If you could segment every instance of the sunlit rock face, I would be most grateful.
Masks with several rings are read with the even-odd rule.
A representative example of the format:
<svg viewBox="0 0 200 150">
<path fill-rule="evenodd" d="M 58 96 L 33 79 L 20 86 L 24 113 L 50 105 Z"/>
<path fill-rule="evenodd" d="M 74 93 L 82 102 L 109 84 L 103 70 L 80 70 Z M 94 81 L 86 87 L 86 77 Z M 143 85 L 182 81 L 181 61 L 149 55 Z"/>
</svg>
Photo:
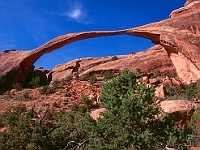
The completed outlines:
<svg viewBox="0 0 200 150">
<path fill-rule="evenodd" d="M 178 9 L 173 11 L 172 12 L 170 15 L 171 18 L 179 16 L 186 15 L 191 13 L 195 13 L 195 12 L 199 11 L 200 7 L 200 0 L 189 0 L 185 3 L 184 7 Z"/>
<path fill-rule="evenodd" d="M 163 76 L 169 76 L 167 75 L 177 76 L 177 74 L 174 66 L 166 51 L 163 46 L 157 45 L 145 51 L 134 54 L 125 55 L 117 56 L 117 60 L 112 61 L 112 56 L 97 58 L 90 58 L 76 59 L 72 61 L 65 64 L 61 64 L 56 66 L 53 70 L 53 72 L 52 76 L 53 80 L 58 79 L 66 78 L 68 76 L 73 75 L 73 69 L 76 68 L 76 63 L 78 62 L 79 63 L 79 67 L 77 71 L 79 75 L 80 76 L 88 74 L 101 74 L 102 71 L 110 70 L 114 73 L 116 73 L 120 72 L 126 67 L 130 68 L 130 70 L 134 71 L 138 68 L 142 73 L 147 74 L 151 74 L 149 73 L 155 74 L 155 76 L 159 74 Z"/>
<path fill-rule="evenodd" d="M 53 51 L 61 47 L 80 40 L 104 36 L 111 36 L 123 34 L 127 34 L 131 36 L 137 36 L 149 39 L 156 44 L 162 46 L 161 50 L 149 51 L 145 51 L 135 55 L 135 56 L 129 59 L 127 55 L 122 59 L 117 60 L 116 62 L 112 62 L 108 61 L 109 64 L 104 63 L 95 67 L 84 66 L 80 73 L 82 74 L 96 71 L 101 70 L 104 66 L 112 70 L 121 70 L 122 67 L 141 68 L 141 70 L 147 72 L 153 70 L 148 68 L 160 69 L 162 71 L 170 70 L 168 72 L 174 73 L 181 79 L 186 83 L 196 80 L 200 78 L 200 60 L 199 56 L 200 50 L 200 0 L 188 0 L 182 8 L 175 10 L 170 14 L 170 18 L 162 21 L 149 24 L 135 28 L 113 31 L 101 31 L 83 32 L 66 34 L 53 39 L 41 46 L 32 50 L 26 51 L 7 50 L 1 53 L 0 54 L 0 93 L 12 88 L 14 84 L 24 84 L 24 82 L 27 78 L 29 68 L 41 57 L 45 54 Z M 56 69 L 51 75 L 56 78 Z M 163 60 L 159 59 L 163 57 Z M 72 72 L 68 72 L 69 74 Z"/>
</svg>

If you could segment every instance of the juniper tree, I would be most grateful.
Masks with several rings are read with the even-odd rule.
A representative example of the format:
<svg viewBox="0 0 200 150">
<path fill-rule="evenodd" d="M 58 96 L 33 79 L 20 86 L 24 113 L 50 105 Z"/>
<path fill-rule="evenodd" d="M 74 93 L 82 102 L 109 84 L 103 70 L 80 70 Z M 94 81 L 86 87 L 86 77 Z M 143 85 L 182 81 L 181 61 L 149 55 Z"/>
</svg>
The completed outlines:
<svg viewBox="0 0 200 150">
<path fill-rule="evenodd" d="M 133 72 L 126 68 L 122 72 L 120 75 L 113 78 L 112 81 L 107 81 L 103 86 L 100 97 L 100 101 L 107 110 L 101 114 L 103 118 L 100 118 L 96 121 L 92 119 L 88 114 L 86 118 L 85 128 L 88 134 L 89 140 L 87 147 L 87 149 L 110 150 L 128 149 L 126 148 L 135 149 L 139 149 L 143 150 L 146 149 L 150 149 L 154 150 L 158 147 L 166 145 L 169 137 L 180 136 L 179 132 L 180 133 L 172 123 L 172 119 L 166 116 L 167 117 L 160 118 L 161 110 L 154 102 L 154 89 L 151 87 L 147 87 L 142 81 L 136 82 L 137 78 L 139 78 L 139 74 L 137 71 Z M 178 138 L 177 138 L 175 142 L 178 142 Z"/>
</svg>

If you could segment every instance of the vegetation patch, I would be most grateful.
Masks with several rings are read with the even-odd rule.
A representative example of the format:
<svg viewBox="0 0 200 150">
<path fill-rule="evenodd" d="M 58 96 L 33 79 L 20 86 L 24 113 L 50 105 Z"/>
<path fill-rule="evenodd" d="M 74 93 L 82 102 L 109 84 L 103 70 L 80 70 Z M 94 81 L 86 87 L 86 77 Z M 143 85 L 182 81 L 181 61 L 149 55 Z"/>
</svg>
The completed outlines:
<svg viewBox="0 0 200 150">
<path fill-rule="evenodd" d="M 192 129 L 188 127 L 187 130 L 182 130 L 176 127 L 173 117 L 169 115 L 165 115 L 160 118 L 160 114 L 164 112 L 155 104 L 154 99 L 154 91 L 153 87 L 149 88 L 140 81 L 140 84 L 136 82 L 136 79 L 139 78 L 139 73 L 134 71 L 134 73 L 127 69 L 126 69 L 118 76 L 113 78 L 111 82 L 106 82 L 103 86 L 100 98 L 101 102 L 106 109 L 106 112 L 102 113 L 103 118 L 99 118 L 95 122 L 88 114 L 86 117 L 85 128 L 89 138 L 89 142 L 86 149 L 135 149 L 142 150 L 146 149 L 150 150 L 154 150 L 161 147 L 165 147 L 165 145 L 180 149 L 187 149 L 188 141 L 187 141 L 189 133 L 192 133 Z"/>
<path fill-rule="evenodd" d="M 195 81 L 197 82 L 193 82 L 185 86 L 185 88 L 182 88 L 178 86 L 173 86 L 165 85 L 166 93 L 167 100 L 168 99 L 184 99 L 192 101 L 196 99 L 200 99 L 200 80 Z"/>
<path fill-rule="evenodd" d="M 53 103 L 50 109 L 48 104 L 45 111 L 39 114 L 34 108 L 28 110 L 25 105 L 21 104 L 16 107 L 8 109 L 6 112 L 0 115 L 0 128 L 2 129 L 0 133 L 0 149 L 40 150 L 47 149 L 53 150 L 76 149 L 88 150 L 86 149 L 111 150 L 116 149 L 153 150 L 167 146 L 183 150 L 188 149 L 188 145 L 195 146 L 199 146 L 197 123 L 200 117 L 198 108 L 193 116 L 190 124 L 183 129 L 178 128 L 174 116 L 170 115 L 164 113 L 154 100 L 154 87 L 148 87 L 143 83 L 139 71 L 132 72 L 126 68 L 118 75 L 104 82 L 99 100 L 106 111 L 101 114 L 102 118 L 94 120 L 90 117 L 90 111 L 100 107 L 95 98 L 90 99 L 85 95 L 82 96 L 80 101 L 72 105 L 71 110 L 56 112 L 60 106 L 57 101 Z M 171 96 L 185 92 L 175 89 L 178 87 L 169 87 L 168 91 Z M 60 81 L 54 80 L 50 86 L 54 87 L 55 91 L 61 85 Z M 197 83 L 194 83 L 185 88 L 184 91 L 188 90 L 189 94 L 190 88 L 198 89 Z M 27 90 L 27 92 L 20 96 L 27 100 L 31 97 Z M 46 93 L 49 86 L 43 86 L 40 93 Z M 194 90 L 196 96 L 198 91 Z"/>
<path fill-rule="evenodd" d="M 112 61 L 118 60 L 118 57 L 116 56 L 112 56 L 111 58 L 111 62 Z"/>
</svg>

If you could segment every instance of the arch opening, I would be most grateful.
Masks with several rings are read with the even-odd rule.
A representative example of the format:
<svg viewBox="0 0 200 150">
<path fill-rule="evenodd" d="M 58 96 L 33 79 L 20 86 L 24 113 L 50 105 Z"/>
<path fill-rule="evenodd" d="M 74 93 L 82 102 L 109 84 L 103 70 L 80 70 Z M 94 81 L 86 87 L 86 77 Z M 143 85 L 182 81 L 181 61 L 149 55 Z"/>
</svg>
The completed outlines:
<svg viewBox="0 0 200 150">
<path fill-rule="evenodd" d="M 46 69 L 53 69 L 56 65 L 61 64 L 63 64 L 78 58 L 97 57 L 102 57 L 120 55 L 127 55 L 129 54 L 138 52 L 143 51 L 155 45 L 148 39 L 126 35 L 115 35 L 117 36 L 101 37 L 95 38 L 82 40 L 77 42 L 75 42 L 63 47 L 56 51 L 54 51 L 43 56 L 37 60 L 34 64 L 36 68 L 40 67 L 44 67 Z"/>
</svg>

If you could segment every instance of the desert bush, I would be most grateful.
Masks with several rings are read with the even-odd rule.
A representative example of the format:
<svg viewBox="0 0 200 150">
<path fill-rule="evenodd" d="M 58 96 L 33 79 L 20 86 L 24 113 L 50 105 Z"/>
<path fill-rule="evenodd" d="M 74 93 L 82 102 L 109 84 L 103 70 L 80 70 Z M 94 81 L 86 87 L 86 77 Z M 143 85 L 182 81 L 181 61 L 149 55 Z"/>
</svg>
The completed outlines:
<svg viewBox="0 0 200 150">
<path fill-rule="evenodd" d="M 22 91 L 23 88 L 21 87 L 23 86 L 18 83 L 14 83 L 13 86 L 14 89 L 16 89 L 16 91 Z"/>
<path fill-rule="evenodd" d="M 177 128 L 175 120 L 171 115 L 164 114 L 159 106 L 156 105 L 154 101 L 154 89 L 146 86 L 142 81 L 138 83 L 136 80 L 141 77 L 137 71 L 133 72 L 126 68 L 122 72 L 122 73 L 111 80 L 104 83 L 100 97 L 101 104 L 106 108 L 105 112 L 100 115 L 104 116 L 96 121 L 91 118 L 88 112 L 97 106 L 86 96 L 83 96 L 78 104 L 74 104 L 72 107 L 72 111 L 67 112 L 63 111 L 57 113 L 51 109 L 46 110 L 43 116 L 39 116 L 33 109 L 29 110 L 22 104 L 7 111 L 3 114 L 1 120 L 3 122 L 0 127 L 5 127 L 6 132 L 0 132 L 0 149 L 43 150 L 77 149 L 81 149 L 116 150 L 120 149 L 139 150 L 154 150 L 161 147 L 165 147 L 166 143 L 169 146 L 179 149 L 187 149 L 187 145 L 197 145 L 198 141 L 196 131 L 192 125 L 182 129 Z M 199 108 L 191 120 L 199 120 Z"/>
<path fill-rule="evenodd" d="M 84 106 L 89 109 L 93 108 L 94 107 L 93 103 L 94 102 L 87 97 L 88 96 L 82 95 L 80 100 L 79 103 L 79 104 Z"/>
<path fill-rule="evenodd" d="M 41 85 L 40 81 L 40 77 L 36 76 L 35 78 L 31 78 L 33 79 L 29 82 L 29 86 L 32 88 L 40 87 Z"/>
<path fill-rule="evenodd" d="M 79 107 L 78 104 L 74 103 L 73 103 L 71 107 L 71 110 L 75 112 L 79 111 Z"/>
<path fill-rule="evenodd" d="M 52 83 L 52 87 L 53 85 L 56 89 L 60 83 L 60 81 L 56 79 L 56 81 L 55 79 Z"/>
<path fill-rule="evenodd" d="M 197 80 L 196 83 L 196 98 L 200 99 L 200 80 Z"/>
<path fill-rule="evenodd" d="M 93 84 L 97 82 L 97 77 L 94 75 L 89 77 L 89 81 L 92 85 Z"/>
<path fill-rule="evenodd" d="M 73 78 L 73 76 L 67 76 L 65 80 L 66 82 L 70 82 Z"/>
<path fill-rule="evenodd" d="M 26 91 L 23 95 L 24 98 L 27 99 L 32 99 L 32 97 L 28 94 L 30 93 Z"/>
<path fill-rule="evenodd" d="M 137 54 L 133 51 L 131 51 L 130 54 L 134 55 Z"/>
<path fill-rule="evenodd" d="M 82 122 L 83 118 L 80 114 L 67 112 L 61 111 L 63 112 L 56 113 L 51 109 L 47 109 L 42 117 L 38 116 L 38 115 L 33 109 L 28 111 L 24 105 L 20 105 L 4 113 L 3 120 L 5 123 L 4 127 L 7 129 L 7 132 L 0 132 L 0 149 L 5 149 L 14 150 L 18 149 L 23 150 L 53 150 L 68 149 L 72 148 L 76 146 L 80 143 L 86 138 L 86 134 L 82 128 Z M 71 141 L 75 141 L 77 144 L 75 145 L 71 144 Z"/>
<path fill-rule="evenodd" d="M 190 145 L 196 146 L 200 146 L 200 142 L 199 137 L 198 138 L 200 132 L 199 131 L 199 127 L 198 127 L 200 123 L 200 107 L 198 107 L 195 111 L 191 118 L 189 126 L 188 126 L 186 131 L 190 131 L 188 132 L 187 141 Z"/>
<path fill-rule="evenodd" d="M 182 88 L 177 86 L 173 86 L 165 85 L 167 99 L 184 99 L 192 101 L 196 98 L 200 98 L 200 80 L 195 81 L 197 82 L 193 82 L 191 83 L 186 85 L 184 90 L 183 88 L 182 90 Z"/>
<path fill-rule="evenodd" d="M 152 74 L 151 78 L 161 77 L 162 76 L 162 72 L 159 70 L 152 70 Z"/>
<path fill-rule="evenodd" d="M 188 99 L 193 100 L 195 98 L 200 98 L 200 80 L 195 81 L 197 82 L 193 82 L 187 85 L 186 84 L 185 91 L 185 95 L 186 95 Z"/>
<path fill-rule="evenodd" d="M 164 87 L 166 91 L 166 98 L 171 100 L 172 98 L 172 100 L 181 99 L 187 99 L 186 93 L 185 93 L 184 89 L 181 89 L 181 87 L 175 86 L 165 85 Z"/>
<path fill-rule="evenodd" d="M 32 96 L 28 94 L 30 93 L 27 91 L 25 93 L 18 95 L 17 95 L 13 98 L 16 100 L 31 100 L 36 99 Z"/>
<path fill-rule="evenodd" d="M 48 85 L 44 86 L 41 86 L 43 87 L 39 89 L 39 93 L 42 94 L 47 94 Z"/>
<path fill-rule="evenodd" d="M 154 89 L 146 87 L 141 81 L 139 85 L 136 80 L 139 76 L 139 72 L 132 72 L 128 69 L 124 69 L 122 73 L 118 76 L 113 78 L 112 81 L 106 82 L 103 86 L 100 97 L 100 101 L 106 109 L 106 112 L 102 113 L 103 118 L 99 118 L 96 122 L 88 115 L 86 115 L 85 128 L 88 134 L 89 142 L 86 149 L 101 149 L 99 150 L 108 149 L 139 149 L 143 150 L 146 149 L 150 150 L 154 150 L 167 144 L 171 144 L 173 147 L 186 148 L 186 140 L 182 131 L 177 128 L 173 122 L 173 118 L 168 115 L 164 115 L 161 119 L 159 114 L 163 113 L 160 107 L 155 104 L 154 99 Z"/>
<path fill-rule="evenodd" d="M 195 124 L 196 122 L 196 121 L 200 120 L 200 107 L 198 107 L 195 111 L 195 112 L 192 116 L 190 122 L 191 124 Z"/>
<path fill-rule="evenodd" d="M 92 84 L 96 83 L 97 81 L 97 76 L 90 74 L 86 74 L 81 76 L 80 75 L 79 80 L 84 81 L 88 81 Z"/>
<path fill-rule="evenodd" d="M 66 81 L 63 77 L 60 82 L 62 84 L 60 85 L 65 85 L 66 83 Z"/>
<path fill-rule="evenodd" d="M 90 74 L 85 74 L 81 76 L 80 75 L 79 80 L 84 81 L 88 81 L 90 77 Z"/>
<path fill-rule="evenodd" d="M 50 93 L 55 93 L 57 88 L 58 88 L 60 83 L 62 83 L 60 81 L 56 79 L 57 80 L 54 80 L 51 84 L 50 89 Z"/>
<path fill-rule="evenodd" d="M 116 56 L 112 56 L 111 59 L 113 61 L 118 60 L 118 57 Z"/>
<path fill-rule="evenodd" d="M 93 103 L 94 101 L 94 99 L 89 99 L 86 95 L 82 95 L 80 100 L 77 104 L 75 103 L 73 104 L 71 109 L 73 110 L 71 111 L 75 111 L 83 113 L 89 112 L 91 109 L 97 108 L 100 106 L 98 105 Z"/>
<path fill-rule="evenodd" d="M 111 70 L 106 70 L 101 72 L 101 76 L 105 77 L 104 78 L 104 80 L 109 80 L 113 78 L 114 76 L 114 75 Z"/>
</svg>

